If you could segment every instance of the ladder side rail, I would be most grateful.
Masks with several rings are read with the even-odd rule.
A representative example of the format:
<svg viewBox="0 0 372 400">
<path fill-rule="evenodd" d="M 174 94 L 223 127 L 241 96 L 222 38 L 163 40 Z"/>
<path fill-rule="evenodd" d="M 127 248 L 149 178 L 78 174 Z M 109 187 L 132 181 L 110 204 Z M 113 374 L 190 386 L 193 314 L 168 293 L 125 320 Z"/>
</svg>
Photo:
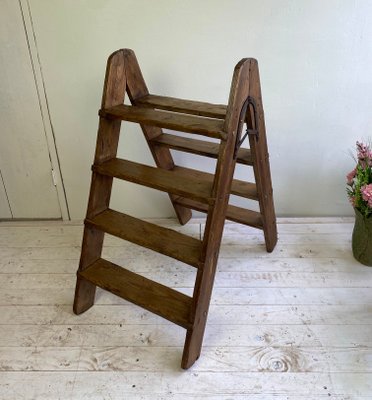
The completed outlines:
<svg viewBox="0 0 372 400">
<path fill-rule="evenodd" d="M 133 50 L 125 49 L 124 52 L 127 75 L 127 89 L 128 95 L 132 104 L 136 106 L 136 100 L 149 94 L 149 92 L 144 79 L 135 54 Z M 173 158 L 169 149 L 162 146 L 158 146 L 150 141 L 164 133 L 162 129 L 158 127 L 140 124 L 142 130 L 157 167 L 170 170 L 174 168 L 174 163 Z M 176 203 L 176 195 L 168 194 L 173 206 L 179 221 L 182 225 L 186 224 L 191 218 L 192 214 L 191 210 Z"/>
<path fill-rule="evenodd" d="M 204 236 L 201 262 L 203 266 L 197 274 L 193 296 L 193 304 L 190 319 L 193 323 L 193 327 L 187 330 L 186 338 L 181 367 L 187 369 L 199 358 L 205 329 L 216 269 L 227 209 L 236 160 L 234 160 L 234 150 L 238 134 L 238 127 L 242 125 L 240 121 L 242 107 L 249 91 L 249 79 L 250 59 L 243 59 L 235 66 L 231 87 L 226 117 L 224 124 L 224 129 L 227 134 L 227 140 L 221 142 L 216 168 L 214 184 L 212 192 L 215 199 L 215 204 L 209 207 Z"/>
<path fill-rule="evenodd" d="M 249 141 L 258 196 L 260 211 L 262 216 L 263 228 L 265 238 L 266 248 L 268 252 L 272 252 L 277 242 L 277 231 L 276 218 L 273 197 L 273 193 L 266 133 L 264 114 L 261 91 L 259 71 L 257 60 L 253 59 L 250 71 L 250 82 L 251 82 L 249 94 L 254 100 L 256 110 L 254 111 L 252 107 L 248 108 L 246 121 L 248 129 L 256 130 L 257 134 L 249 134 Z"/>
<path fill-rule="evenodd" d="M 124 54 L 123 50 L 118 50 L 109 57 L 107 63 L 101 107 L 103 108 L 111 107 L 119 104 L 123 104 L 125 95 L 126 81 Z M 98 164 L 115 157 L 117 153 L 121 122 L 120 120 L 111 120 L 100 118 L 95 152 L 94 163 Z M 104 176 L 93 172 L 92 175 L 90 191 L 87 210 L 87 218 L 92 218 L 101 212 L 108 208 L 111 194 L 113 178 L 108 176 Z M 84 230 L 81 255 L 79 266 L 79 271 L 82 271 L 100 258 L 102 251 L 104 236 L 105 233 L 90 226 L 85 226 Z M 78 275 L 76 285 L 73 309 L 74 313 L 79 314 L 90 308 L 94 303 L 96 286 L 82 277 Z"/>
</svg>

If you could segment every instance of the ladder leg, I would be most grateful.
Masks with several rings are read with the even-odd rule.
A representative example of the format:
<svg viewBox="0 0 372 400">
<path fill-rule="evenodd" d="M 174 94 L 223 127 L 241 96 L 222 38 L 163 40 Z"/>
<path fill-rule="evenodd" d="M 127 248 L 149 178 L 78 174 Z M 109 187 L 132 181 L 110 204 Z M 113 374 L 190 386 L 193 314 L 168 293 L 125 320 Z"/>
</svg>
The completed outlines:
<svg viewBox="0 0 372 400">
<path fill-rule="evenodd" d="M 137 60 L 135 54 L 132 50 L 126 49 L 125 52 L 125 57 L 127 76 L 127 85 L 128 95 L 133 105 L 137 104 L 135 100 L 149 94 L 149 92 L 142 74 Z M 169 149 L 155 144 L 151 140 L 163 133 L 162 129 L 158 127 L 146 125 L 141 125 L 142 130 L 156 164 L 160 168 L 171 170 L 174 166 L 173 158 Z M 176 196 L 169 194 L 169 196 L 180 224 L 184 225 L 189 221 L 192 216 L 191 210 L 176 203 Z"/>
<path fill-rule="evenodd" d="M 123 103 L 124 99 L 126 83 L 124 58 L 123 51 L 119 50 L 111 55 L 108 60 L 105 79 L 102 102 L 102 107 L 108 107 Z M 121 122 L 113 120 L 106 120 L 101 118 L 99 124 L 95 157 L 95 163 L 104 162 L 116 156 L 119 138 Z M 87 213 L 87 218 L 91 218 L 108 208 L 110 200 L 112 187 L 113 178 L 93 173 L 90 190 Z M 102 250 L 104 236 L 103 232 L 85 225 L 79 269 L 83 270 L 100 258 Z M 77 278 L 73 310 L 76 314 L 80 314 L 90 308 L 94 304 L 95 290 L 95 285 L 78 276 Z"/>
<path fill-rule="evenodd" d="M 79 270 L 83 270 L 100 258 L 103 244 L 104 233 L 95 229 L 86 226 L 84 230 L 82 249 Z M 94 303 L 96 287 L 95 285 L 78 276 L 76 285 L 73 309 L 75 314 L 81 314 L 90 308 Z"/>
<path fill-rule="evenodd" d="M 189 368 L 199 357 L 201 349 L 212 291 L 222 237 L 231 186 L 235 169 L 234 150 L 238 134 L 237 129 L 241 129 L 244 118 L 241 114 L 241 110 L 247 96 L 250 82 L 249 73 L 252 59 L 243 59 L 235 68 L 231 86 L 228 109 L 223 130 L 227 133 L 227 140 L 221 143 L 216 168 L 215 178 L 212 193 L 215 200 L 214 205 L 209 207 L 203 241 L 203 250 L 201 259 L 203 267 L 198 270 L 193 296 L 193 308 L 191 314 L 192 328 L 188 329 L 186 336 L 185 344 L 181 366 L 185 369 Z"/>
<path fill-rule="evenodd" d="M 267 252 L 272 252 L 276 245 L 277 241 L 277 229 L 276 220 L 273 197 L 273 193 L 270 168 L 264 116 L 261 93 L 259 73 L 257 61 L 254 59 L 250 73 L 250 94 L 254 99 L 256 103 L 256 122 L 253 115 L 253 111 L 250 107 L 247 117 L 247 123 L 249 128 L 258 128 L 259 136 L 250 135 L 249 140 L 253 161 L 253 165 L 261 214 L 263 222 L 263 228 Z M 254 126 L 255 123 L 259 126 Z"/>
</svg>

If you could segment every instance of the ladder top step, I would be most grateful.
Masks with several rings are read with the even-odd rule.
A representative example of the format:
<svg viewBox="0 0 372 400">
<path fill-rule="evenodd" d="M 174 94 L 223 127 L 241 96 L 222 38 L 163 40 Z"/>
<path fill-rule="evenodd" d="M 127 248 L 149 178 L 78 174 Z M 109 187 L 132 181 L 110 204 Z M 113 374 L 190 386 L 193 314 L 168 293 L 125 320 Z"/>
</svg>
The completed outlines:
<svg viewBox="0 0 372 400">
<path fill-rule="evenodd" d="M 213 158 L 217 158 L 219 154 L 219 144 L 217 143 L 200 140 L 178 136 L 170 134 L 160 134 L 160 135 L 151 140 L 151 142 L 163 146 L 176 150 L 190 153 Z M 237 162 L 241 164 L 249 165 L 253 165 L 253 162 L 250 149 L 243 148 L 239 148 L 237 156 Z"/>
<path fill-rule="evenodd" d="M 214 138 L 225 140 L 227 134 L 223 131 L 224 121 L 220 119 L 210 118 L 192 115 L 181 114 L 172 112 L 155 110 L 150 108 L 124 105 L 119 105 L 109 108 L 100 110 L 98 114 L 102 117 L 115 118 L 146 125 L 155 126 L 168 129 L 202 135 Z"/>
<path fill-rule="evenodd" d="M 177 112 L 195 115 L 220 119 L 225 119 L 228 106 L 224 105 L 207 103 L 198 101 L 186 100 L 170 97 L 160 96 L 150 94 L 135 100 L 135 105 Z"/>
<path fill-rule="evenodd" d="M 208 204 L 213 204 L 215 200 L 211 197 L 213 182 L 212 180 L 200 180 L 198 175 L 191 170 L 189 174 L 180 173 L 176 170 L 166 170 L 161 168 L 153 167 L 122 159 L 115 158 L 100 164 L 92 165 L 92 170 L 102 175 L 110 176 L 125 180 L 166 192 L 193 199 Z"/>
<path fill-rule="evenodd" d="M 167 228 L 162 227 L 110 209 L 107 209 L 94 217 L 85 219 L 85 223 L 94 227 L 102 231 L 120 238 L 150 249 L 178 260 L 197 268 L 201 267 L 199 258 L 201 253 L 202 245 L 201 241 L 192 237 Z"/>
<path fill-rule="evenodd" d="M 192 299 L 188 296 L 158 283 L 134 273 L 104 259 L 99 259 L 86 269 L 78 272 L 79 276 L 108 291 L 122 298 L 140 306 L 187 329 L 191 326 L 189 319 Z"/>
</svg>

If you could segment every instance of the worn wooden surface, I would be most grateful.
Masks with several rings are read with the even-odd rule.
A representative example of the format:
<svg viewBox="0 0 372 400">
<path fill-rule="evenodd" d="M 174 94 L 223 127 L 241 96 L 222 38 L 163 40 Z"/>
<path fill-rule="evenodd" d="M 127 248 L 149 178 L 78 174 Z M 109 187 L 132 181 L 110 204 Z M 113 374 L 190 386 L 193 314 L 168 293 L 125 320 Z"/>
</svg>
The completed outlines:
<svg viewBox="0 0 372 400">
<path fill-rule="evenodd" d="M 135 273 L 104 259 L 100 259 L 83 271 L 78 271 L 81 276 L 103 289 L 144 308 L 183 327 L 188 328 L 190 325 L 189 317 L 192 298 L 180 292 Z"/>
<path fill-rule="evenodd" d="M 197 267 L 201 266 L 199 261 L 202 245 L 201 241 L 192 237 L 185 235 L 174 230 L 165 228 L 133 217 L 110 209 L 109 209 L 92 218 L 85 220 L 86 225 L 128 241 L 174 258 L 188 264 Z"/>
<path fill-rule="evenodd" d="M 190 370 L 181 372 L 179 364 L 185 330 L 98 288 L 96 306 L 80 316 L 75 316 L 71 309 L 82 230 L 82 226 L 57 223 L 0 224 L 0 397 L 26 399 L 103 399 L 149 399 L 270 400 L 367 399 L 372 397 L 372 269 L 358 264 L 351 255 L 351 235 L 353 224 L 339 219 L 317 219 L 316 223 L 303 219 L 298 223 L 279 223 L 279 244 L 272 254 L 266 253 L 262 231 L 230 223 L 226 224 L 203 349 L 203 356 Z M 134 271 L 190 294 L 195 278 L 195 269 L 108 235 L 103 251 L 104 256 Z M 198 239 L 204 226 L 192 223 L 177 229 Z M 172 222 L 166 225 L 173 229 L 178 226 Z"/>
<path fill-rule="evenodd" d="M 210 142 L 189 138 L 178 136 L 171 134 L 162 134 L 151 141 L 158 145 L 168 147 L 168 148 L 189 153 L 212 158 L 217 158 L 219 153 L 219 143 Z M 252 158 L 250 149 L 240 148 L 237 153 L 237 162 L 243 164 L 248 165 L 252 165 Z"/>
<path fill-rule="evenodd" d="M 190 368 L 199 357 L 201 350 L 209 309 L 224 227 L 226 214 L 232 185 L 236 160 L 234 156 L 234 150 L 242 129 L 241 112 L 242 106 L 249 92 L 249 77 L 250 59 L 242 59 L 234 68 L 226 115 L 223 125 L 223 129 L 227 134 L 227 141 L 220 141 L 219 154 L 216 165 L 212 194 L 215 199 L 214 206 L 209 208 L 205 224 L 203 239 L 203 245 L 200 260 L 203 266 L 198 271 L 196 276 L 191 314 L 192 328 L 187 330 L 185 345 L 182 358 L 182 368 Z"/>
<path fill-rule="evenodd" d="M 203 135 L 214 138 L 221 139 L 226 137 L 226 134 L 223 130 L 223 121 L 218 119 L 208 118 L 164 111 L 160 111 L 143 107 L 120 105 L 109 108 L 100 110 L 99 114 L 104 117 L 118 118 L 122 120 L 141 123 L 141 124 L 160 127 L 179 131 Z"/>
<path fill-rule="evenodd" d="M 119 50 L 111 55 L 107 62 L 101 106 L 104 107 L 111 107 L 124 102 L 126 82 L 126 78 L 124 66 L 124 52 Z M 94 163 L 99 164 L 104 162 L 111 158 L 116 157 L 120 132 L 121 121 L 111 120 L 107 120 L 100 118 L 95 151 Z M 90 192 L 87 209 L 87 218 L 92 218 L 104 210 L 109 206 L 112 190 L 113 178 L 109 176 L 105 176 L 92 172 Z M 91 226 L 85 228 L 84 231 L 79 266 L 79 270 L 83 270 L 95 261 L 100 258 L 104 239 L 104 232 L 99 231 Z M 94 304 L 95 292 L 95 286 L 78 275 L 76 283 L 75 296 L 73 308 L 75 313 L 79 314 L 87 310 Z"/>
<path fill-rule="evenodd" d="M 97 172 L 103 175 L 114 177 L 174 194 L 187 197 L 206 203 L 214 203 L 211 197 L 212 187 L 212 182 L 207 180 L 201 181 L 197 176 L 193 176 L 191 169 L 189 175 L 178 173 L 174 170 L 167 170 L 117 158 L 115 158 L 102 164 L 93 166 L 93 171 Z"/>
<path fill-rule="evenodd" d="M 128 95 L 132 104 L 137 105 L 137 100 L 149 94 L 148 88 L 144 79 L 135 54 L 132 50 L 126 48 L 124 52 L 127 77 L 127 85 Z M 169 149 L 161 146 L 156 146 L 151 140 L 161 135 L 163 131 L 160 127 L 141 124 L 141 128 L 157 167 L 164 169 L 171 170 L 174 166 L 174 161 Z M 175 204 L 173 194 L 168 194 L 171 201 L 178 219 L 182 225 L 186 224 L 190 219 L 192 215 L 191 210 L 179 205 Z"/>
<path fill-rule="evenodd" d="M 172 97 L 153 95 L 150 94 L 137 99 L 136 103 L 141 106 L 172 111 L 201 116 L 213 118 L 224 119 L 226 115 L 226 105 L 220 105 L 197 101 L 180 99 Z"/>
</svg>

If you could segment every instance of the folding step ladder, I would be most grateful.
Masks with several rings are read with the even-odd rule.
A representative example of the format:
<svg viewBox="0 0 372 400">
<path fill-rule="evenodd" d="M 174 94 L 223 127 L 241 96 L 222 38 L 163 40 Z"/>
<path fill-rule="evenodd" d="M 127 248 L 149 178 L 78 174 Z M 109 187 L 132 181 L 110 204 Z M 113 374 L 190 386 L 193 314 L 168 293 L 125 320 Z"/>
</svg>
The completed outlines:
<svg viewBox="0 0 372 400">
<path fill-rule="evenodd" d="M 257 61 L 249 58 L 241 60 L 235 67 L 227 106 L 154 95 L 149 94 L 134 52 L 128 49 L 115 51 L 108 59 L 103 94 L 93 171 L 74 301 L 74 313 L 79 314 L 89 309 L 94 303 L 96 285 L 167 319 L 187 329 L 181 367 L 188 369 L 199 357 L 206 323 L 225 219 L 262 229 L 264 233 L 267 251 L 271 252 L 277 243 L 277 233 L 258 68 Z M 185 225 L 191 217 L 191 209 L 207 213 L 205 232 L 202 240 L 120 213 L 109 208 L 113 178 L 118 178 L 160 190 L 168 193 L 180 223 Z M 174 258 L 197 268 L 195 287 L 191 297 L 141 276 L 101 258 L 104 233 L 110 234 Z M 157 167 L 153 167 L 117 158 L 117 152 L 121 120 L 139 123 L 149 146 Z M 215 175 L 174 165 L 170 149 L 187 152 L 217 159 Z M 253 166 L 256 184 L 233 179 L 234 170 L 236 162 Z M 260 213 L 228 204 L 230 194 L 259 201 Z M 218 143 L 164 133 L 161 128 L 201 135 L 218 139 Z M 239 148 L 247 135 L 249 139 L 250 149 Z M 125 92 L 129 96 L 132 106 L 124 105 Z M 244 121 L 248 128 L 242 138 Z"/>
</svg>

